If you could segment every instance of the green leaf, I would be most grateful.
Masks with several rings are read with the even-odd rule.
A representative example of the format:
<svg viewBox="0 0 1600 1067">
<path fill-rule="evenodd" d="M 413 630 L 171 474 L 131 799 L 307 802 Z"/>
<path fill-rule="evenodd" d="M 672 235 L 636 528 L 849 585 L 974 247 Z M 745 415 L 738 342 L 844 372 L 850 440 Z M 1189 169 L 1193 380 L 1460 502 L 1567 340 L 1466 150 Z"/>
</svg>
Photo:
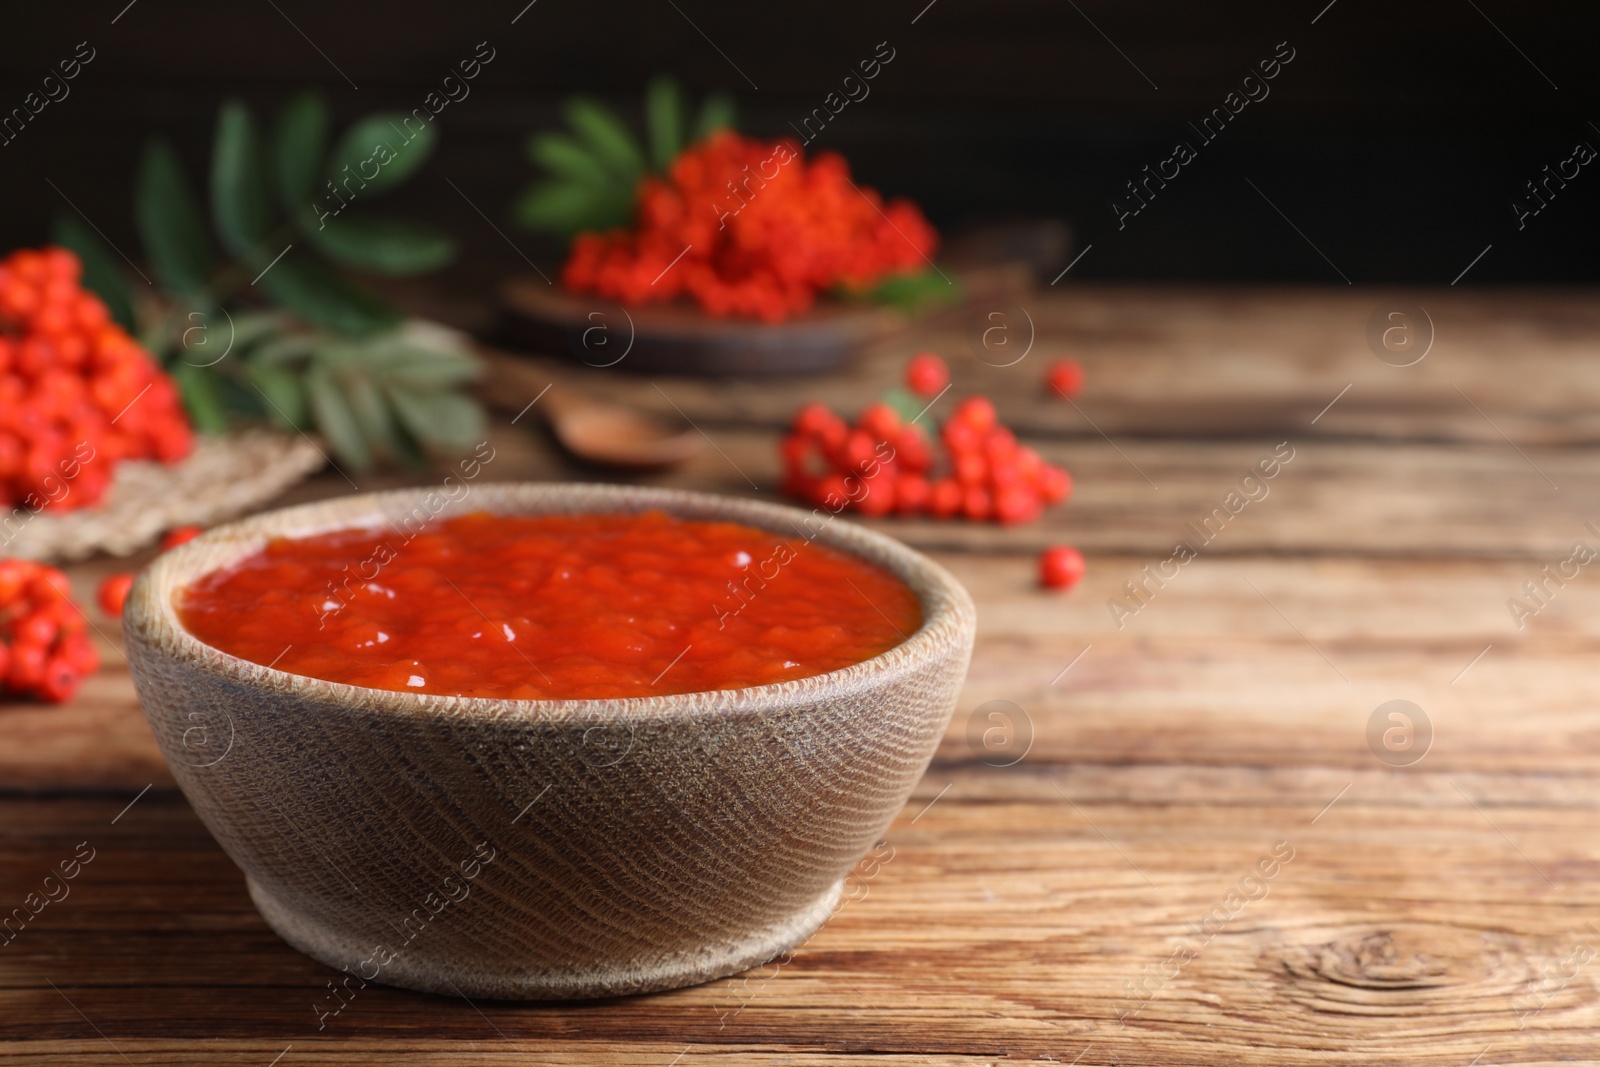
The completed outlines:
<svg viewBox="0 0 1600 1067">
<path fill-rule="evenodd" d="M 335 375 L 343 386 L 351 407 L 365 439 L 380 458 L 404 458 L 410 451 L 401 438 L 393 416 L 383 395 L 368 375 L 350 369 Z"/>
<path fill-rule="evenodd" d="M 905 388 L 897 386 L 884 393 L 883 402 L 889 405 L 900 417 L 903 422 L 908 424 L 926 411 L 928 404 Z"/>
<path fill-rule="evenodd" d="M 613 191 L 604 186 L 586 186 L 568 182 L 542 182 L 527 190 L 515 205 L 515 217 L 521 226 L 565 234 L 594 229 L 604 230 L 627 224 L 633 214 L 632 194 Z"/>
<path fill-rule="evenodd" d="M 485 423 L 483 411 L 475 401 L 461 394 L 436 392 L 424 393 L 391 386 L 385 389 L 402 424 L 421 444 L 435 449 L 464 449 L 481 440 Z"/>
<path fill-rule="evenodd" d="M 199 368 L 207 368 L 217 365 L 231 352 L 234 342 L 235 327 L 224 310 L 214 302 L 202 295 L 193 299 L 177 298 L 167 306 L 164 319 L 152 324 L 155 328 L 149 342 L 165 354 L 168 362 L 176 361 Z"/>
<path fill-rule="evenodd" d="M 556 132 L 546 132 L 531 136 L 527 148 L 530 158 L 553 174 L 576 182 L 602 184 L 613 183 L 617 180 L 598 159 L 570 136 Z"/>
<path fill-rule="evenodd" d="M 213 369 L 180 362 L 172 370 L 188 412 L 196 427 L 207 433 L 220 433 L 226 431 L 229 422 L 219 376 Z"/>
<path fill-rule="evenodd" d="M 183 168 L 170 146 L 160 141 L 152 141 L 147 146 L 142 159 L 135 194 L 135 221 L 156 278 L 169 291 L 194 295 L 204 289 L 210 276 L 215 254 L 201 211 Z"/>
<path fill-rule="evenodd" d="M 287 328 L 290 321 L 284 314 L 270 311 L 240 311 L 232 315 L 232 350 L 240 353 L 259 342 L 281 335 Z"/>
<path fill-rule="evenodd" d="M 435 147 L 436 135 L 431 123 L 418 127 L 414 118 L 410 127 L 404 123 L 410 117 L 404 112 L 385 112 L 363 118 L 350 127 L 340 139 L 330 161 L 328 175 L 345 199 L 378 194 L 401 183 L 424 163 Z"/>
<path fill-rule="evenodd" d="M 278 195 L 285 210 L 294 215 L 304 211 L 317 194 L 316 186 L 328 142 L 328 116 L 325 102 L 319 94 L 308 91 L 293 98 L 279 113 L 274 141 L 274 157 Z"/>
<path fill-rule="evenodd" d="M 416 274 L 434 269 L 448 262 L 454 256 L 455 246 L 449 238 L 438 231 L 386 219 L 354 217 L 347 219 L 329 219 L 323 229 L 307 229 L 307 237 L 328 257 L 343 265 L 380 274 L 397 275 Z"/>
<path fill-rule="evenodd" d="M 665 173 L 683 147 L 684 111 L 680 90 L 676 82 L 667 76 L 653 79 L 647 88 L 645 113 L 654 171 Z"/>
<path fill-rule="evenodd" d="M 271 229 L 270 210 L 263 179 L 259 143 L 252 116 L 242 103 L 228 100 L 220 111 L 212 161 L 211 194 L 214 221 L 225 248 L 233 255 L 260 269 L 265 267 L 277 250 L 262 247 Z"/>
<path fill-rule="evenodd" d="M 516 219 L 524 226 L 543 229 L 566 230 L 583 228 L 573 223 L 573 217 L 591 213 L 596 199 L 594 188 L 568 182 L 549 181 L 536 184 L 524 193 L 516 205 Z"/>
<path fill-rule="evenodd" d="M 691 143 L 699 141 L 720 129 L 734 129 L 736 124 L 736 108 L 732 97 L 724 93 L 712 93 L 706 97 L 701 106 L 692 136 Z"/>
<path fill-rule="evenodd" d="M 106 304 L 114 320 L 128 330 L 134 327 L 133 306 L 126 279 L 111 250 L 98 235 L 77 215 L 64 213 L 57 216 L 53 228 L 53 242 L 77 254 L 83 266 L 82 284 L 97 294 Z"/>
<path fill-rule="evenodd" d="M 290 311 L 308 322 L 346 335 L 363 335 L 391 327 L 399 321 L 399 316 L 383 302 L 318 261 L 291 253 L 270 268 L 260 279 L 258 285 Z"/>
<path fill-rule="evenodd" d="M 915 311 L 925 306 L 956 304 L 962 297 L 962 288 L 953 280 L 931 268 L 925 272 L 893 274 L 865 293 L 867 299 Z"/>
<path fill-rule="evenodd" d="M 219 374 L 217 381 L 227 410 L 230 423 L 238 416 L 254 417 L 259 415 L 261 408 L 261 396 L 253 389 L 236 373 Z M 221 371 L 224 365 L 219 364 L 217 369 Z M 236 362 L 230 366 L 239 367 Z"/>
<path fill-rule="evenodd" d="M 353 370 L 358 373 L 364 373 L 378 361 L 374 355 L 374 346 L 381 340 L 381 336 L 361 339 L 340 339 L 323 336 L 314 338 L 314 353 L 317 364 L 332 371 L 341 372 Z"/>
<path fill-rule="evenodd" d="M 645 169 L 644 158 L 632 132 L 613 111 L 588 97 L 574 97 L 566 105 L 566 114 L 569 122 L 582 140 L 588 144 L 596 156 L 608 169 L 631 185 Z"/>
<path fill-rule="evenodd" d="M 302 431 L 307 423 L 307 404 L 305 392 L 299 376 L 274 365 L 252 361 L 246 364 L 248 378 L 263 398 L 261 406 L 270 420 L 280 428 L 291 431 Z"/>
<path fill-rule="evenodd" d="M 317 428 L 337 457 L 358 471 L 366 470 L 371 466 L 373 458 L 356 416 L 339 384 L 327 368 L 314 365 L 305 378 L 310 413 Z"/>
<path fill-rule="evenodd" d="M 402 388 L 422 391 L 456 387 L 478 380 L 482 374 L 481 368 L 475 361 L 460 357 L 435 354 L 429 355 L 387 367 L 384 374 L 384 381 Z"/>
<path fill-rule="evenodd" d="M 286 334 L 264 342 L 250 353 L 249 358 L 253 364 L 265 366 L 277 366 L 295 362 L 310 356 L 315 348 L 314 338 L 307 334 Z"/>
<path fill-rule="evenodd" d="M 444 352 L 401 341 L 373 347 L 378 358 L 377 369 L 384 383 L 406 389 L 425 392 L 430 390 L 451 388 L 477 380 L 483 370 L 477 361 L 466 356 Z"/>
</svg>

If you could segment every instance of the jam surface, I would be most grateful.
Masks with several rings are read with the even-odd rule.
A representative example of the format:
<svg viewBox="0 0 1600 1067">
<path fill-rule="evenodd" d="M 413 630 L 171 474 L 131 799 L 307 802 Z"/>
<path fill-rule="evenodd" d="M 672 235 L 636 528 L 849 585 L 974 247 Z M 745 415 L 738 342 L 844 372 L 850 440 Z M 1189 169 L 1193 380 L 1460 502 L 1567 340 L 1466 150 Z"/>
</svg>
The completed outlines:
<svg viewBox="0 0 1600 1067">
<path fill-rule="evenodd" d="M 178 594 L 176 606 L 185 628 L 203 642 L 241 658 L 299 675 L 379 689 L 484 697 L 539 699 L 631 697 L 758 686 L 821 674 L 869 659 L 900 643 L 921 625 L 921 608 L 910 587 L 872 563 L 813 542 L 735 523 L 687 520 L 649 511 L 634 515 L 498 516 L 476 513 L 436 521 L 414 535 L 398 528 L 364 527 L 297 539 L 275 539 L 258 553 L 198 579 Z"/>
</svg>

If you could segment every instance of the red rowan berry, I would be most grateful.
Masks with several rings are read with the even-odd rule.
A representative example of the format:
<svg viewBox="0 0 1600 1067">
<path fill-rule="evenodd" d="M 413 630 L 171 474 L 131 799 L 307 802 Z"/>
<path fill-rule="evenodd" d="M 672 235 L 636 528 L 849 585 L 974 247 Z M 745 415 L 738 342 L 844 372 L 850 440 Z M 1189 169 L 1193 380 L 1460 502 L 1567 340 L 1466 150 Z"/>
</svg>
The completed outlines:
<svg viewBox="0 0 1600 1067">
<path fill-rule="evenodd" d="M 1045 550 L 1039 558 L 1039 581 L 1043 587 L 1053 589 L 1069 589 L 1078 583 L 1085 571 L 1085 561 L 1080 551 L 1070 546 L 1055 546 Z"/>
</svg>

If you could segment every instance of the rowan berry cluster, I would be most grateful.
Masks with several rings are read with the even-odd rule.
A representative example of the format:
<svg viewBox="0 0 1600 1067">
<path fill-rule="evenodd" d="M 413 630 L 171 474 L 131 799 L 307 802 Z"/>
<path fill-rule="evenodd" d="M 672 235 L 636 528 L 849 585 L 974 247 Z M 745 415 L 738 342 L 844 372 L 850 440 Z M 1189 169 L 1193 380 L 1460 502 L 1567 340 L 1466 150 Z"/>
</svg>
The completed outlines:
<svg viewBox="0 0 1600 1067">
<path fill-rule="evenodd" d="M 19 559 L 0 559 L 0 695 L 7 697 L 29 696 L 55 704 L 69 699 L 85 677 L 99 668 L 99 656 L 87 633 L 87 620 L 71 599 L 70 582 L 59 569 Z"/>
<path fill-rule="evenodd" d="M 939 238 L 915 204 L 901 199 L 885 204 L 876 192 L 853 183 L 846 161 L 836 153 L 821 152 L 808 162 L 793 141 L 765 142 L 722 130 L 680 154 L 666 176 L 644 178 L 639 187 L 635 229 L 578 235 L 563 273 L 563 285 L 575 292 L 592 292 L 629 304 L 660 302 L 688 295 L 714 316 L 744 316 L 776 323 L 810 308 L 818 294 L 838 289 L 867 290 L 889 274 L 923 269 Z"/>
<path fill-rule="evenodd" d="M 37 511 L 45 501 L 62 511 L 97 503 L 109 484 L 115 465 L 123 459 L 156 459 L 172 463 L 188 454 L 194 438 L 175 385 L 121 326 L 111 321 L 103 301 L 79 285 L 81 269 L 77 256 L 65 249 L 19 250 L 0 261 L 0 507 L 24 502 Z"/>
<path fill-rule="evenodd" d="M 962 400 L 938 431 L 937 447 L 920 426 L 903 421 L 892 405 L 880 402 L 867 407 L 853 427 L 821 403 L 802 407 L 781 447 L 785 470 L 784 491 L 793 497 L 836 509 L 839 502 L 867 516 L 916 515 L 1018 524 L 1036 520 L 1047 506 L 1066 499 L 1073 483 L 1066 469 L 1049 464 L 998 421 L 993 402 L 979 395 Z M 920 394 L 949 375 L 941 361 L 927 353 L 908 366 L 909 385 Z"/>
</svg>

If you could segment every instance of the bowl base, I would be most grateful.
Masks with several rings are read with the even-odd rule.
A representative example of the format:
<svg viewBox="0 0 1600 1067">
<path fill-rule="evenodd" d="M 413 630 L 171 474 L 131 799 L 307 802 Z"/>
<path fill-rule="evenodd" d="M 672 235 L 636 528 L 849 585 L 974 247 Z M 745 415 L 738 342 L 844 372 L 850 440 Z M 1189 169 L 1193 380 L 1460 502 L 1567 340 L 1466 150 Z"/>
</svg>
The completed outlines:
<svg viewBox="0 0 1600 1067">
<path fill-rule="evenodd" d="M 842 878 L 811 903 L 791 916 L 730 943 L 715 944 L 636 964 L 612 963 L 590 969 L 490 969 L 465 958 L 441 958 L 422 944 L 395 953 L 370 982 L 449 996 L 513 1000 L 556 1000 L 608 997 L 653 992 L 701 984 L 752 969 L 804 943 L 827 922 L 841 896 L 844 883 Z M 374 943 L 339 933 L 278 901 L 252 878 L 246 877 L 249 896 L 267 925 L 289 945 L 313 959 L 362 979 L 362 964 L 373 959 Z"/>
</svg>

